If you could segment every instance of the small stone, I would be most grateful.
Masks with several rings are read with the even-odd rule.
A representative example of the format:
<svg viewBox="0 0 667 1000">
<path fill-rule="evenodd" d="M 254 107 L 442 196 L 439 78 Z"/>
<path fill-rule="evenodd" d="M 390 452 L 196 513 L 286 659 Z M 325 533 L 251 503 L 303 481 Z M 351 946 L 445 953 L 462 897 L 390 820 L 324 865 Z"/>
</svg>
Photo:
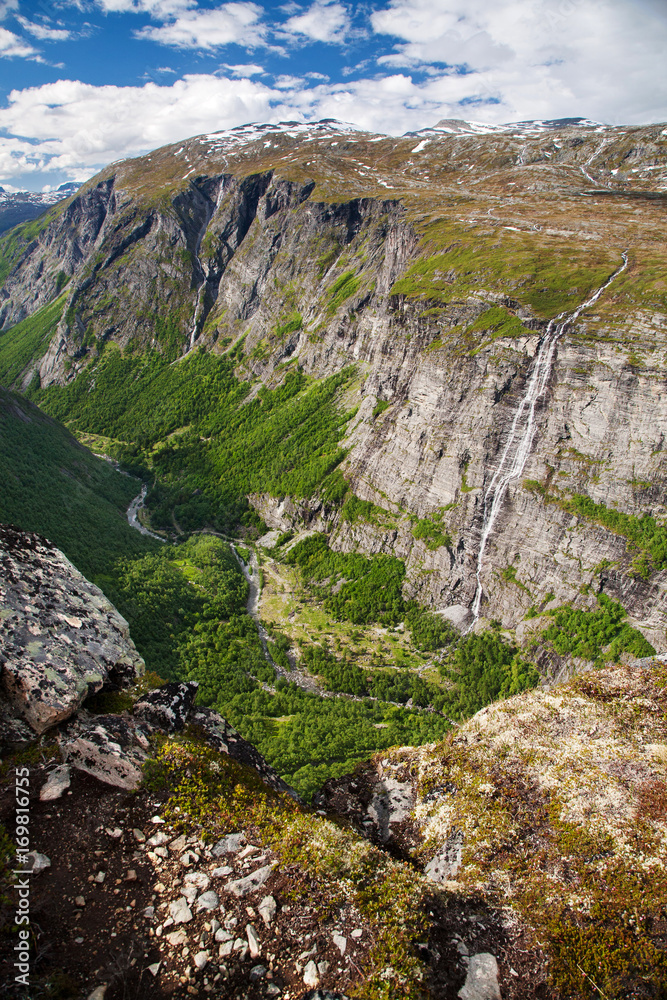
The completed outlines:
<svg viewBox="0 0 667 1000">
<path fill-rule="evenodd" d="M 140 829 L 136 828 L 133 830 L 133 834 L 136 840 L 140 843 L 146 842 L 146 837 L 144 833 Z"/>
<path fill-rule="evenodd" d="M 157 882 L 154 887 L 154 891 L 159 894 L 164 892 L 165 891 L 165 887 L 163 883 L 161 882 Z"/>
<path fill-rule="evenodd" d="M 152 919 L 155 914 L 155 907 L 151 905 L 144 909 L 143 914 L 146 919 Z"/>
<path fill-rule="evenodd" d="M 275 997 L 280 995 L 281 991 L 274 983 L 270 983 L 267 987 L 266 991 L 268 996 Z"/>
<path fill-rule="evenodd" d="M 273 896 L 267 896 L 263 898 L 258 907 L 258 911 L 266 926 L 269 927 L 275 916 L 277 909 L 277 905 Z"/>
<path fill-rule="evenodd" d="M 78 907 L 83 907 L 86 905 L 86 901 L 84 896 L 80 895 L 76 897 L 75 898 L 75 905 Z"/>
<path fill-rule="evenodd" d="M 160 847 L 169 842 L 169 838 L 163 831 L 159 831 L 148 839 L 147 844 L 152 847 Z"/>
<path fill-rule="evenodd" d="M 187 900 L 183 897 L 169 904 L 169 910 L 170 914 L 173 919 L 175 924 L 192 922 L 193 915 L 188 905 Z"/>
<path fill-rule="evenodd" d="M 213 890 L 209 890 L 200 895 L 196 903 L 197 912 L 201 912 L 203 910 L 211 910 L 216 909 L 219 905 L 219 897 Z"/>
<path fill-rule="evenodd" d="M 498 968 L 496 959 L 491 953 L 479 953 L 471 957 L 465 983 L 457 996 L 463 1000 L 502 1000 L 498 982 Z"/>
<path fill-rule="evenodd" d="M 214 845 L 211 852 L 214 857 L 218 857 L 224 854 L 231 853 L 236 853 L 241 850 L 242 846 L 246 843 L 246 839 L 243 833 L 230 834 L 223 838 Z"/>
<path fill-rule="evenodd" d="M 196 954 L 194 958 L 194 962 L 197 968 L 201 970 L 206 966 L 209 960 L 209 956 L 207 951 L 201 951 Z"/>
<path fill-rule="evenodd" d="M 184 878 L 184 884 L 189 884 L 194 886 L 201 891 L 208 889 L 210 884 L 210 877 L 203 872 L 188 872 Z"/>
<path fill-rule="evenodd" d="M 152 974 L 154 978 L 157 977 L 161 964 L 161 962 L 157 962 L 148 966 L 148 971 Z"/>
<path fill-rule="evenodd" d="M 156 824 L 164 824 L 165 820 L 158 815 L 156 815 L 151 818 L 151 823 Z"/>
<path fill-rule="evenodd" d="M 244 849 L 240 851 L 239 855 L 239 859 L 244 859 L 249 856 L 257 852 L 261 849 L 255 845 L 249 844 Z"/>
<path fill-rule="evenodd" d="M 260 888 L 268 879 L 272 873 L 274 865 L 267 865 L 257 870 L 244 878 L 227 883 L 225 887 L 227 891 L 240 898 Z"/>
<path fill-rule="evenodd" d="M 223 958 L 228 956 L 232 954 L 233 948 L 234 943 L 230 935 L 230 939 L 220 944 L 219 953 L 219 957 Z"/>
<path fill-rule="evenodd" d="M 314 988 L 319 984 L 319 979 L 318 968 L 316 964 L 313 960 L 310 960 L 306 966 L 303 975 L 303 982 L 307 987 Z"/>
<path fill-rule="evenodd" d="M 261 951 L 261 944 L 256 930 L 252 924 L 246 924 L 246 936 L 248 941 L 248 945 L 251 958 L 257 958 Z"/>
<path fill-rule="evenodd" d="M 103 883 L 106 877 L 106 873 L 102 871 L 99 871 L 95 877 L 94 881 L 99 884 Z"/>
<path fill-rule="evenodd" d="M 220 922 L 214 918 L 210 924 L 210 928 L 211 933 L 215 934 L 221 926 Z"/>
<path fill-rule="evenodd" d="M 46 855 L 33 851 L 27 855 L 28 864 L 26 868 L 34 874 L 38 874 L 51 866 L 51 861 Z"/>
<path fill-rule="evenodd" d="M 88 1000 L 104 1000 L 105 995 L 108 988 L 108 984 L 104 983 L 99 986 L 89 995 Z"/>
<path fill-rule="evenodd" d="M 79 937 L 75 938 L 75 943 L 80 944 L 81 944 L 84 942 L 84 938 L 82 937 Z"/>
<path fill-rule="evenodd" d="M 222 928 L 218 928 L 215 932 L 215 939 L 217 943 L 233 940 L 233 935 L 229 933 L 229 932 Z"/>
<path fill-rule="evenodd" d="M 125 881 L 137 881 L 137 875 L 136 870 L 130 869 L 125 876 Z"/>
<path fill-rule="evenodd" d="M 212 872 L 212 877 L 222 877 L 232 873 L 233 872 L 233 868 L 229 866 L 223 866 L 215 868 Z"/>
<path fill-rule="evenodd" d="M 339 934 L 333 933 L 333 942 L 340 952 L 341 956 L 345 954 L 347 943 L 346 937 Z"/>
<path fill-rule="evenodd" d="M 351 932 L 351 936 L 356 940 L 360 939 L 362 937 L 363 931 L 359 928 L 355 929 Z"/>
<path fill-rule="evenodd" d="M 180 835 L 169 843 L 169 848 L 172 852 L 181 854 L 185 850 L 187 843 L 186 837 L 184 835 Z"/>
<path fill-rule="evenodd" d="M 39 797 L 41 801 L 53 801 L 59 799 L 70 786 L 71 780 L 69 765 L 60 765 L 50 772 L 46 782 L 41 789 Z"/>
<path fill-rule="evenodd" d="M 268 969 L 261 965 L 256 965 L 251 969 L 249 977 L 251 981 L 256 981 L 265 977 Z"/>
<path fill-rule="evenodd" d="M 121 828 L 117 827 L 112 829 L 108 828 L 105 831 L 107 835 L 113 839 L 120 839 L 123 832 Z"/>
<path fill-rule="evenodd" d="M 183 945 L 187 942 L 187 936 L 183 930 L 176 931 L 173 931 L 166 935 L 167 942 L 173 947 L 179 947 Z"/>
<path fill-rule="evenodd" d="M 329 961 L 323 961 L 318 963 L 317 962 L 317 967 L 319 975 L 323 977 L 329 969 Z"/>
</svg>

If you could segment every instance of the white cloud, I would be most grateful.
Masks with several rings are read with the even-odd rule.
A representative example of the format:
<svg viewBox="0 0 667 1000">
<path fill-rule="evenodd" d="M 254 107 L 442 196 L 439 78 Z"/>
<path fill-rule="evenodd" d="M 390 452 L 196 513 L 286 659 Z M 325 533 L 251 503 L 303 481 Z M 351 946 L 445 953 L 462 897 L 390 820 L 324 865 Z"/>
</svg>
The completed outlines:
<svg viewBox="0 0 667 1000">
<path fill-rule="evenodd" d="M 400 39 L 391 54 L 380 59 L 386 66 L 432 68 L 434 63 L 466 67 L 465 88 L 467 96 L 480 99 L 483 119 L 496 122 L 524 118 L 580 115 L 610 121 L 640 121 L 664 116 L 667 109 L 667 75 L 664 71 L 664 53 L 667 49 L 667 12 L 661 0 L 564 0 L 557 4 L 550 0 L 394 0 L 370 16 L 375 32 Z M 454 110 L 462 98 L 460 82 L 453 73 L 439 73 L 435 86 L 445 103 Z"/>
<path fill-rule="evenodd" d="M 68 29 L 52 28 L 32 22 L 23 17 L 18 17 L 17 19 L 23 28 L 39 40 L 52 41 L 61 41 L 66 40 L 71 37 L 71 33 Z"/>
<path fill-rule="evenodd" d="M 37 56 L 37 51 L 31 45 L 9 30 L 4 28 L 0 28 L 0 57 L 33 57 Z"/>
<path fill-rule="evenodd" d="M 248 79 L 234 80 L 203 74 L 187 76 L 166 87 L 147 82 L 143 87 L 95 86 L 78 81 L 63 80 L 40 87 L 11 91 L 6 109 L 0 109 L 0 128 L 10 135 L 0 146 L 0 177 L 16 177 L 27 172 L 63 172 L 89 175 L 102 165 L 122 157 L 131 156 L 186 137 L 247 122 L 285 117 L 287 110 L 278 91 Z"/>
<path fill-rule="evenodd" d="M 9 137 L 0 144 L 0 183 L 32 172 L 44 182 L 56 175 L 83 177 L 109 162 L 197 134 L 251 122 L 335 118 L 374 131 L 397 135 L 451 117 L 494 122 L 581 115 L 602 121 L 633 124 L 667 119 L 667 76 L 664 71 L 664 53 L 667 49 L 667 18 L 662 0 L 633 0 L 632 8 L 619 0 L 558 0 L 560 8 L 541 0 L 406 0 L 393 0 L 372 16 L 375 30 L 395 32 L 391 58 L 402 65 L 388 65 L 380 73 L 334 83 L 313 73 L 277 77 L 271 86 L 257 78 L 263 68 L 255 63 L 229 65 L 225 77 L 218 73 L 188 75 L 164 87 L 152 82 L 136 87 L 97 86 L 68 80 L 12 92 L 5 108 L 0 107 L 0 129 Z M 10 32 L 5 32 L 5 54 L 24 43 Z M 465 74 L 442 63 L 468 64 Z M 253 4 L 229 4 L 219 10 L 235 6 L 259 12 Z M 180 14 L 162 27 L 172 27 L 186 15 Z M 3 34 L 0 28 L 0 55 L 3 51 Z"/>
<path fill-rule="evenodd" d="M 249 63 L 251 64 L 234 64 L 236 65 L 225 64 L 224 68 L 238 78 L 241 77 L 250 77 L 261 74 L 265 72 L 264 68 L 261 65 Z"/>
<path fill-rule="evenodd" d="M 196 0 L 96 0 L 97 5 L 106 13 L 146 13 L 158 20 L 164 20 L 192 7 L 196 7 Z"/>
<path fill-rule="evenodd" d="M 172 19 L 161 25 L 154 27 L 144 27 L 135 33 L 137 37 L 154 41 L 166 45 L 180 48 L 209 50 L 231 44 L 237 44 L 251 49 L 263 43 L 266 35 L 266 27 L 260 23 L 262 8 L 252 2 L 238 2 L 225 4 L 213 10 L 184 10 Z"/>
<path fill-rule="evenodd" d="M 314 41 L 329 43 L 343 42 L 350 28 L 350 20 L 346 9 L 342 4 L 328 0 L 317 0 L 308 10 L 290 17 L 284 25 L 284 29 L 290 34 L 302 35 Z"/>
</svg>

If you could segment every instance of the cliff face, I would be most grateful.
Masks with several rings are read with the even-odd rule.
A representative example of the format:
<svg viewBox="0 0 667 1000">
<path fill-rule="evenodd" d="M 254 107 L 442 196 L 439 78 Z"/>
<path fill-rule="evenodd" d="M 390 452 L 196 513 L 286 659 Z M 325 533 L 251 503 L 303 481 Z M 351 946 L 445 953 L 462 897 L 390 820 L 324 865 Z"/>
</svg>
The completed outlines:
<svg viewBox="0 0 667 1000">
<path fill-rule="evenodd" d="M 463 621 L 481 583 L 483 614 L 514 626 L 530 607 L 571 600 L 590 605 L 600 589 L 621 600 L 653 643 L 664 643 L 665 581 L 661 558 L 642 562 L 637 525 L 611 530 L 607 509 L 635 518 L 664 515 L 664 326 L 664 134 L 660 126 L 635 130 L 570 125 L 559 129 L 515 128 L 480 136 L 445 126 L 401 139 L 347 132 L 333 125 L 257 128 L 193 140 L 111 168 L 84 188 L 18 255 L 13 241 L 0 318 L 5 329 L 55 297 L 65 276 L 71 277 L 61 318 L 46 351 L 29 356 L 21 380 L 25 387 L 39 370 L 42 385 L 71 383 L 111 341 L 130 351 L 154 349 L 175 360 L 197 346 L 219 353 L 242 341 L 239 377 L 278 385 L 286 363 L 297 363 L 316 379 L 356 364 L 358 380 L 340 405 L 359 406 L 349 430 L 342 470 L 353 492 L 376 507 L 352 521 L 318 503 L 263 496 L 253 500 L 271 527 L 325 527 L 337 548 L 392 552 L 407 562 L 409 592 Z M 550 321 L 572 313 L 621 266 L 626 249 L 629 264 L 597 301 L 563 328 L 554 348 L 541 393 L 533 400 L 532 436 L 504 494 L 478 566 L 494 483 Z M 580 496 L 596 504 L 585 517 L 571 498 Z M 416 537 L 420 518 L 433 524 Z"/>
</svg>

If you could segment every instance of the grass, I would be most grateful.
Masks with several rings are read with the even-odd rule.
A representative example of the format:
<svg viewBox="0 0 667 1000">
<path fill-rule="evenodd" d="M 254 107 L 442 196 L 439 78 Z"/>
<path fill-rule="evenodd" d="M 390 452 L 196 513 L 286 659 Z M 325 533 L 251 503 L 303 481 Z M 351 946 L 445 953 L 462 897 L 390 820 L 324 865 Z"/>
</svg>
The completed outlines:
<svg viewBox="0 0 667 1000">
<path fill-rule="evenodd" d="M 538 235 L 500 232 L 482 234 L 447 220 L 439 220 L 425 226 L 420 248 L 420 257 L 392 287 L 390 294 L 425 300 L 435 306 L 479 293 L 483 289 L 510 295 L 529 307 L 539 318 L 548 319 L 565 310 L 573 309 L 607 278 L 619 264 L 615 254 L 610 252 L 579 247 L 555 239 L 548 241 Z M 507 330 L 497 336 L 517 336 L 519 321 L 502 307 L 493 307 L 477 323 L 477 330 Z"/>
<path fill-rule="evenodd" d="M 327 311 L 329 315 L 333 315 L 342 304 L 346 300 L 356 293 L 360 286 L 360 280 L 353 272 L 349 271 L 341 275 L 334 283 L 329 292 L 329 299 L 327 307 Z"/>
<path fill-rule="evenodd" d="M 32 242 L 56 219 L 61 215 L 64 207 L 62 203 L 51 207 L 36 219 L 16 226 L 0 237 L 0 285 L 3 285 L 6 279 Z"/>
<path fill-rule="evenodd" d="M 122 475 L 106 462 L 93 456 L 61 425 L 46 416 L 26 400 L 12 393 L 0 390 L 0 475 L 3 485 L 0 495 L 0 521 L 16 524 L 24 529 L 42 534 L 63 550 L 80 571 L 94 581 L 100 581 L 109 571 L 111 564 L 120 556 L 135 556 L 157 550 L 159 543 L 142 536 L 128 525 L 125 514 L 126 508 L 139 491 L 139 481 Z"/>
</svg>

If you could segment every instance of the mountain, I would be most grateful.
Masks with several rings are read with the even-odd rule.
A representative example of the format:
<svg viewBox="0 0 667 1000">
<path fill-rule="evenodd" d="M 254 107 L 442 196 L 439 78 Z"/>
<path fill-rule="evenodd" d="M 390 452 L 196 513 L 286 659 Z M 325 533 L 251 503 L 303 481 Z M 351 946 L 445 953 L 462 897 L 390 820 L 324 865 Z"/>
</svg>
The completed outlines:
<svg viewBox="0 0 667 1000">
<path fill-rule="evenodd" d="M 5 754 L 6 776 L 27 761 L 31 770 L 31 845 L 52 863 L 34 878 L 37 990 L 116 1000 L 128 995 L 335 998 L 505 1000 L 592 998 L 659 1000 L 665 993 L 665 510 L 664 505 L 665 125 L 625 128 L 569 119 L 494 126 L 449 121 L 398 139 L 338 123 L 258 125 L 202 136 L 108 167 L 78 192 L 0 238 L 0 514 L 19 526 L 1 529 L 0 721 L 22 745 Z M 14 785 L 6 785 L 0 822 L 14 823 Z M 157 537 L 141 536 L 125 519 L 129 508 Z M 12 848 L 0 830 L 1 862 Z"/>
<path fill-rule="evenodd" d="M 63 200 L 75 193 L 79 185 L 72 182 L 61 185 L 55 192 L 38 193 L 25 191 L 9 193 L 0 187 L 0 235 L 19 224 L 38 218 L 44 212 L 46 208 Z"/>
<path fill-rule="evenodd" d="M 267 525 L 286 532 L 301 526 L 325 531 L 338 551 L 390 552 L 406 563 L 407 593 L 461 621 L 480 593 L 484 615 L 515 627 L 528 611 L 566 602 L 593 608 L 598 591 L 622 602 L 653 644 L 664 642 L 664 481 L 660 347 L 665 311 L 663 230 L 666 192 L 665 127 L 609 127 L 589 122 L 533 123 L 496 127 L 453 124 L 394 140 L 328 121 L 315 124 L 257 125 L 201 136 L 108 168 L 39 221 L 10 231 L 3 239 L 0 368 L 10 347 L 16 362 L 7 378 L 80 432 L 103 433 L 147 453 L 166 493 L 148 498 L 159 524 L 177 504 L 187 524 L 225 508 L 226 524 L 247 495 Z M 311 470 L 298 478 L 280 430 L 282 456 L 270 474 L 249 437 L 253 461 L 225 491 L 193 467 L 230 468 L 223 430 L 233 418 L 232 384 L 255 401 L 313 386 L 331 386 L 354 367 L 354 374 L 327 397 L 345 420 L 306 447 Z M 363 505 L 352 520 L 325 497 L 324 481 L 335 466 Z M 502 493 L 487 529 L 499 469 L 521 401 L 515 439 L 505 460 Z M 528 398 L 536 357 L 547 364 L 535 397 Z M 205 386 L 223 374 L 228 388 L 207 399 Z M 153 392 L 159 386 L 170 410 L 157 417 Z M 546 359 L 536 354 L 548 330 L 551 340 Z M 201 426 L 197 444 L 184 429 Z"/>
</svg>

